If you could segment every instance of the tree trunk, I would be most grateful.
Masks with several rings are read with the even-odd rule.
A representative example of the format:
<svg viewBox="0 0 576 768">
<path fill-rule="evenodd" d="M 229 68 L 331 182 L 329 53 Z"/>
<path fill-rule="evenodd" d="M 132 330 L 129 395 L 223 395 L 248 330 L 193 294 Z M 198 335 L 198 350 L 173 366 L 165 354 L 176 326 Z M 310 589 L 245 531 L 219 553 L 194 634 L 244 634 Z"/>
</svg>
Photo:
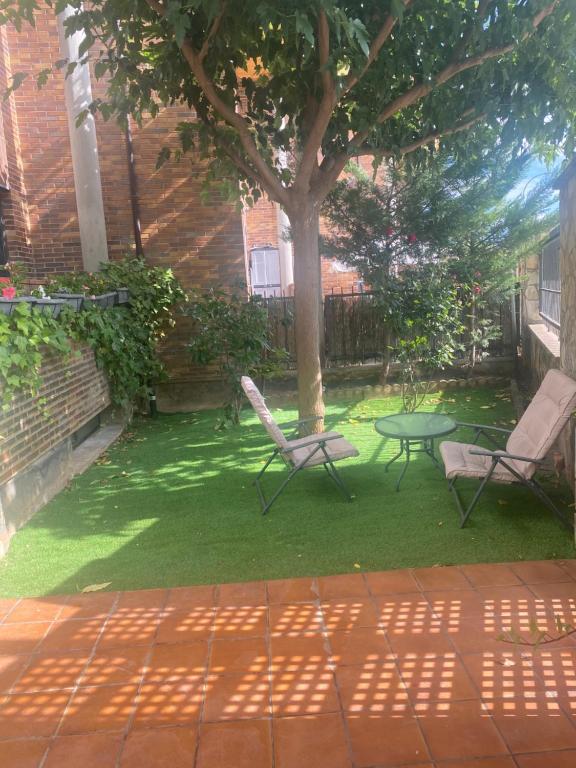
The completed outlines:
<svg viewBox="0 0 576 768">
<path fill-rule="evenodd" d="M 294 273 L 295 327 L 297 366 L 299 418 L 319 417 L 317 421 L 306 431 L 323 432 L 324 407 L 322 385 L 321 346 L 321 336 L 323 332 L 323 318 L 321 272 L 318 237 L 319 233 L 319 206 L 306 202 L 288 212 L 292 230 L 294 253 Z"/>
</svg>

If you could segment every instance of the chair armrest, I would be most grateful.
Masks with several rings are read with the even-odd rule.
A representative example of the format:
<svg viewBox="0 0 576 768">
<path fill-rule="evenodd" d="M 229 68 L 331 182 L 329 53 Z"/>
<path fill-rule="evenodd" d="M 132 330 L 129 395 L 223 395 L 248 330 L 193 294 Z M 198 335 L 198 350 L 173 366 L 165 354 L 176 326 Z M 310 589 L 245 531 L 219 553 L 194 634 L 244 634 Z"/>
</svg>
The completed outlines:
<svg viewBox="0 0 576 768">
<path fill-rule="evenodd" d="M 457 422 L 457 427 L 465 427 L 485 431 L 494 431 L 509 434 L 511 434 L 513 430 L 511 430 L 504 428 L 493 426 L 461 422 Z"/>
<path fill-rule="evenodd" d="M 488 456 L 499 459 L 512 459 L 537 464 L 544 464 L 546 460 L 521 456 L 500 451 L 492 451 L 484 449 L 469 450 L 469 454 Z"/>
<path fill-rule="evenodd" d="M 325 436 L 321 435 L 310 435 L 308 439 L 299 442 L 298 446 L 284 448 L 279 452 L 284 453 L 290 453 L 294 450 L 304 447 L 315 445 L 323 446 L 327 442 L 331 440 L 339 439 L 343 437 L 341 434 L 336 433 L 334 434 Z"/>
</svg>

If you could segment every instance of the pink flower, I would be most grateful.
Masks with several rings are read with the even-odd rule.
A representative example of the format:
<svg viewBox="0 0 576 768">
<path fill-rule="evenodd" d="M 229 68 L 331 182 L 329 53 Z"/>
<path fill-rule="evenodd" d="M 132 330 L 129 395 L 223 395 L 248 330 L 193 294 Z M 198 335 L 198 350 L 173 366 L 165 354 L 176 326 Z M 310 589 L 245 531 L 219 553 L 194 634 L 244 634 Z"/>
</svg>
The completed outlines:
<svg viewBox="0 0 576 768">
<path fill-rule="evenodd" d="M 408 242 L 410 243 L 414 243 L 417 241 L 417 237 L 414 233 L 410 233 L 408 237 Z"/>
<path fill-rule="evenodd" d="M 480 278 L 481 276 L 481 272 L 477 271 L 474 274 L 474 275 L 476 278 Z"/>
<path fill-rule="evenodd" d="M 473 288 L 473 292 L 478 295 L 482 292 L 481 286 L 477 285 L 476 284 Z"/>
<path fill-rule="evenodd" d="M 394 234 L 394 230 L 392 227 L 388 227 L 386 230 L 386 236 L 390 237 L 391 236 Z"/>
<path fill-rule="evenodd" d="M 16 289 L 12 286 L 8 286 L 10 287 L 3 288 L 2 291 L 2 297 L 8 299 L 14 299 L 16 295 Z"/>
</svg>

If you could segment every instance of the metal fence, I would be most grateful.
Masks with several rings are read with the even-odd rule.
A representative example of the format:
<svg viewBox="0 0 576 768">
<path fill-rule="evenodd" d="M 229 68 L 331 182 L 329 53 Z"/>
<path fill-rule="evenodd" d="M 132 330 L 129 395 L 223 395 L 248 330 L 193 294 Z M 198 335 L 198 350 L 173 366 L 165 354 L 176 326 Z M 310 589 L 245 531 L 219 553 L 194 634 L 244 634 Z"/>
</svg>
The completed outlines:
<svg viewBox="0 0 576 768">
<path fill-rule="evenodd" d="M 539 284 L 539 313 L 548 322 L 557 328 L 560 328 L 560 309 L 561 293 L 560 270 L 560 237 L 558 231 L 544 245 L 541 252 L 540 261 Z"/>
<path fill-rule="evenodd" d="M 377 306 L 375 294 L 371 292 L 355 293 L 334 293 L 324 297 L 324 340 L 323 350 L 325 367 L 333 367 L 380 362 L 387 344 L 394 346 L 396 339 L 390 336 Z M 268 312 L 270 335 L 272 345 L 288 352 L 288 367 L 294 367 L 296 360 L 295 322 L 294 298 L 287 296 L 267 298 L 265 302 Z M 478 321 L 489 318 L 501 331 L 500 337 L 490 342 L 488 352 L 491 357 L 502 357 L 516 354 L 516 309 L 513 303 L 507 302 L 489 307 L 477 317 Z"/>
</svg>

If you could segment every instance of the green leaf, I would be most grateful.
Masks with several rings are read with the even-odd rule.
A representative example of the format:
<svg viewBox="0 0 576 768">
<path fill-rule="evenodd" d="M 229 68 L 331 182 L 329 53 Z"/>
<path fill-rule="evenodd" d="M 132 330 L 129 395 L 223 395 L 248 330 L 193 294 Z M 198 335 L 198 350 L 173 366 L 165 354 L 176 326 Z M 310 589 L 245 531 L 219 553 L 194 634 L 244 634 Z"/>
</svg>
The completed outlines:
<svg viewBox="0 0 576 768">
<path fill-rule="evenodd" d="M 155 168 L 158 170 L 170 159 L 172 153 L 170 148 L 166 147 L 162 147 L 158 154 Z"/>
<path fill-rule="evenodd" d="M 297 34 L 302 34 L 311 47 L 315 45 L 314 31 L 313 27 L 307 15 L 300 11 L 296 11 L 295 16 L 295 26 Z"/>
<path fill-rule="evenodd" d="M 28 73 L 22 72 L 18 72 L 13 75 L 11 79 L 11 85 L 5 90 L 4 95 L 4 100 L 7 100 L 12 93 L 19 88 L 26 79 L 28 77 Z"/>
<path fill-rule="evenodd" d="M 405 3 L 401 0 L 391 0 L 391 11 L 392 15 L 396 17 L 401 23 L 406 9 Z"/>
</svg>

